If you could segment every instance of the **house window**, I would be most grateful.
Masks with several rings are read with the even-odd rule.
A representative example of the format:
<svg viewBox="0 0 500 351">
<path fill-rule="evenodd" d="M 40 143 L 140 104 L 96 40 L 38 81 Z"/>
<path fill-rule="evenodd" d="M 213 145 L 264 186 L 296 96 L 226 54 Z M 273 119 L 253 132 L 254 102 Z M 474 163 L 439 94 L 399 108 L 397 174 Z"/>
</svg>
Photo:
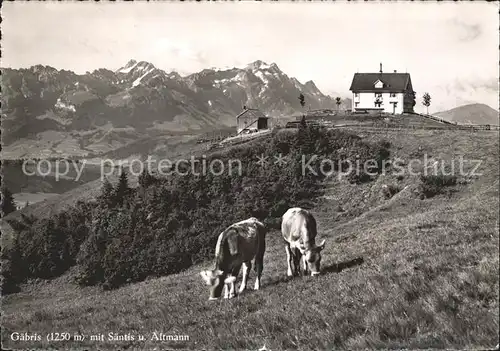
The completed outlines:
<svg viewBox="0 0 500 351">
<path fill-rule="evenodd" d="M 359 94 L 357 93 L 354 94 L 355 97 L 359 97 Z"/>
<path fill-rule="evenodd" d="M 375 102 L 375 107 L 381 107 L 381 102 Z"/>
<path fill-rule="evenodd" d="M 390 97 L 396 97 L 396 93 L 390 93 Z"/>
<path fill-rule="evenodd" d="M 355 107 L 358 107 L 359 106 L 359 102 L 355 102 Z"/>
<path fill-rule="evenodd" d="M 375 97 L 382 97 L 382 93 L 375 93 Z"/>
</svg>

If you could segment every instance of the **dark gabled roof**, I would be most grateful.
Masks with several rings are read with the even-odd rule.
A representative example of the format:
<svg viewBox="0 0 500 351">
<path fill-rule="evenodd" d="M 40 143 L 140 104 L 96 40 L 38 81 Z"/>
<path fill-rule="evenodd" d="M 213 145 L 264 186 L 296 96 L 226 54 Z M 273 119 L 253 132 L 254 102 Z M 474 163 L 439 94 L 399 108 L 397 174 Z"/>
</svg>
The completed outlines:
<svg viewBox="0 0 500 351">
<path fill-rule="evenodd" d="M 269 118 L 265 116 L 263 112 L 257 109 L 254 109 L 248 108 L 244 110 L 241 113 L 236 116 L 236 120 L 237 119 L 242 116 L 242 115 L 247 114 L 247 116 L 252 117 L 256 119 L 261 118 Z"/>
<path fill-rule="evenodd" d="M 351 84 L 350 91 L 369 91 L 392 92 L 401 92 L 405 91 L 410 80 L 410 73 L 355 73 Z M 375 84 L 377 80 L 381 80 L 384 84 L 384 88 L 375 88 Z"/>
</svg>

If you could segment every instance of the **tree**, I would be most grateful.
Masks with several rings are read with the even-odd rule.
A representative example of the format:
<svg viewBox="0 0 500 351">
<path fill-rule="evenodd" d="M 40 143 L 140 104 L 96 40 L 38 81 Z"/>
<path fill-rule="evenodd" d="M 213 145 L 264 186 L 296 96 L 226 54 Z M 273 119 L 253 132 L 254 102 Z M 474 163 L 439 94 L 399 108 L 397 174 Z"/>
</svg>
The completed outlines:
<svg viewBox="0 0 500 351">
<path fill-rule="evenodd" d="M 300 102 L 300 104 L 303 108 L 305 105 L 305 98 L 303 94 L 301 92 L 298 98 Z"/>
<path fill-rule="evenodd" d="M 423 99 L 422 103 L 425 107 L 426 105 L 427 111 L 427 115 L 429 114 L 428 109 L 431 103 L 431 96 L 427 92 L 423 95 Z"/>
<path fill-rule="evenodd" d="M 340 106 L 342 102 L 340 97 L 336 97 L 336 99 L 337 111 L 339 111 Z"/>
<path fill-rule="evenodd" d="M 414 111 L 414 107 L 416 104 L 416 92 L 412 91 L 413 90 L 409 90 L 405 92 L 404 99 L 404 108 L 405 112 L 412 112 Z"/>
<path fill-rule="evenodd" d="M 138 181 L 139 185 L 143 188 L 146 188 L 154 183 L 156 179 L 150 174 L 149 170 L 144 169 L 142 173 L 139 176 Z"/>
<path fill-rule="evenodd" d="M 305 116 L 302 116 L 301 122 L 300 123 L 299 128 L 304 129 L 308 128 L 307 127 L 307 125 L 306 121 Z"/>
<path fill-rule="evenodd" d="M 108 208 L 110 208 L 114 207 L 115 201 L 115 197 L 114 190 L 112 185 L 106 177 L 103 182 L 101 190 L 101 194 L 99 195 L 98 200 L 101 204 Z"/>
<path fill-rule="evenodd" d="M 1 190 L 1 208 L 3 216 L 4 216 L 12 212 L 16 211 L 16 207 L 12 193 L 5 187 L 4 186 Z"/>
<path fill-rule="evenodd" d="M 124 200 L 128 194 L 129 190 L 128 183 L 128 178 L 127 174 L 123 168 L 122 167 L 120 174 L 119 180 L 115 190 L 115 197 L 116 203 L 120 206 L 124 205 L 123 204 Z"/>
</svg>

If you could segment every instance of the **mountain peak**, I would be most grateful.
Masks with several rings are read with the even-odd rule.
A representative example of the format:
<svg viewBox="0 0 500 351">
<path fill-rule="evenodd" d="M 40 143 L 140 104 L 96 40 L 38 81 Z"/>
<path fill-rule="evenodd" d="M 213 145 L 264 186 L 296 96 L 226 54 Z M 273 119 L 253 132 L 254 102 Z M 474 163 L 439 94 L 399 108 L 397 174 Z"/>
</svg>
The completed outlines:
<svg viewBox="0 0 500 351">
<path fill-rule="evenodd" d="M 310 87 L 316 88 L 317 89 L 316 85 L 315 85 L 314 81 L 310 80 L 308 81 L 303 85 Z"/>
<path fill-rule="evenodd" d="M 55 72 L 58 70 L 52 66 L 39 64 L 31 67 L 32 71 L 36 72 L 45 71 L 51 72 Z"/>
<path fill-rule="evenodd" d="M 176 71 L 171 71 L 171 72 L 167 74 L 167 77 L 171 79 L 181 79 L 181 78 L 180 74 Z"/>
<path fill-rule="evenodd" d="M 251 63 L 246 66 L 246 69 L 252 70 L 261 70 L 272 69 L 272 68 L 276 69 L 279 67 L 274 63 L 268 64 L 265 62 L 261 60 L 257 60 Z"/>
<path fill-rule="evenodd" d="M 155 69 L 154 65 L 146 61 L 138 61 L 134 59 L 130 59 L 124 67 L 122 67 L 115 72 L 118 73 L 127 74 L 132 71 L 141 70 L 150 70 Z"/>
<path fill-rule="evenodd" d="M 139 67 L 142 67 L 150 69 L 152 68 L 156 68 L 152 63 L 145 61 L 141 61 L 137 63 L 138 68 Z"/>
</svg>

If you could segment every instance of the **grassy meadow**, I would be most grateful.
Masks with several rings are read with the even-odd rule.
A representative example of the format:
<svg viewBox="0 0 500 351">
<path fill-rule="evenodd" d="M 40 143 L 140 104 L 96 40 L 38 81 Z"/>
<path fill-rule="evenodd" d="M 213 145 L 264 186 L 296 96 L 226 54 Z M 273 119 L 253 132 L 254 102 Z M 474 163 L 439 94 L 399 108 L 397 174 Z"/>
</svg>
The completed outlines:
<svg viewBox="0 0 500 351">
<path fill-rule="evenodd" d="M 415 130 L 373 131 L 358 132 L 366 141 L 391 140 L 391 156 L 407 160 L 428 156 L 448 163 L 456 157 L 482 161 L 477 172 L 483 172 L 481 176 L 458 176 L 458 183 L 431 197 L 420 197 L 421 179 L 417 176 L 388 174 L 379 176 L 375 181 L 355 185 L 333 176 L 324 183 L 326 190 L 312 210 L 318 222 L 318 239 L 327 239 L 322 261 L 323 274 L 316 277 L 286 278 L 286 255 L 280 232 L 272 228 L 268 234 L 261 291 L 248 290 L 233 300 L 208 301 L 208 291 L 198 272 L 212 266 L 212 261 L 196 265 L 178 274 L 150 279 L 107 292 L 96 286 L 78 287 L 72 280 L 73 271 L 52 280 L 34 280 L 22 286 L 23 291 L 3 297 L 2 340 L 4 347 L 26 349 L 55 347 L 66 349 L 216 349 L 277 350 L 405 348 L 488 349 L 498 344 L 499 320 L 499 149 L 498 132 Z M 86 335 L 83 340 L 46 341 L 46 335 L 52 332 Z M 12 341 L 11 336 L 15 331 L 41 335 L 41 341 Z M 179 341 L 150 340 L 154 332 L 172 335 L 189 336 L 189 340 Z M 108 340 L 109 332 L 134 336 L 134 340 Z M 104 334 L 104 341 L 91 340 L 90 335 Z M 253 287 L 253 270 L 248 286 Z M 464 167 L 472 171 L 473 163 Z M 140 333 L 146 340 L 137 340 Z"/>
</svg>

